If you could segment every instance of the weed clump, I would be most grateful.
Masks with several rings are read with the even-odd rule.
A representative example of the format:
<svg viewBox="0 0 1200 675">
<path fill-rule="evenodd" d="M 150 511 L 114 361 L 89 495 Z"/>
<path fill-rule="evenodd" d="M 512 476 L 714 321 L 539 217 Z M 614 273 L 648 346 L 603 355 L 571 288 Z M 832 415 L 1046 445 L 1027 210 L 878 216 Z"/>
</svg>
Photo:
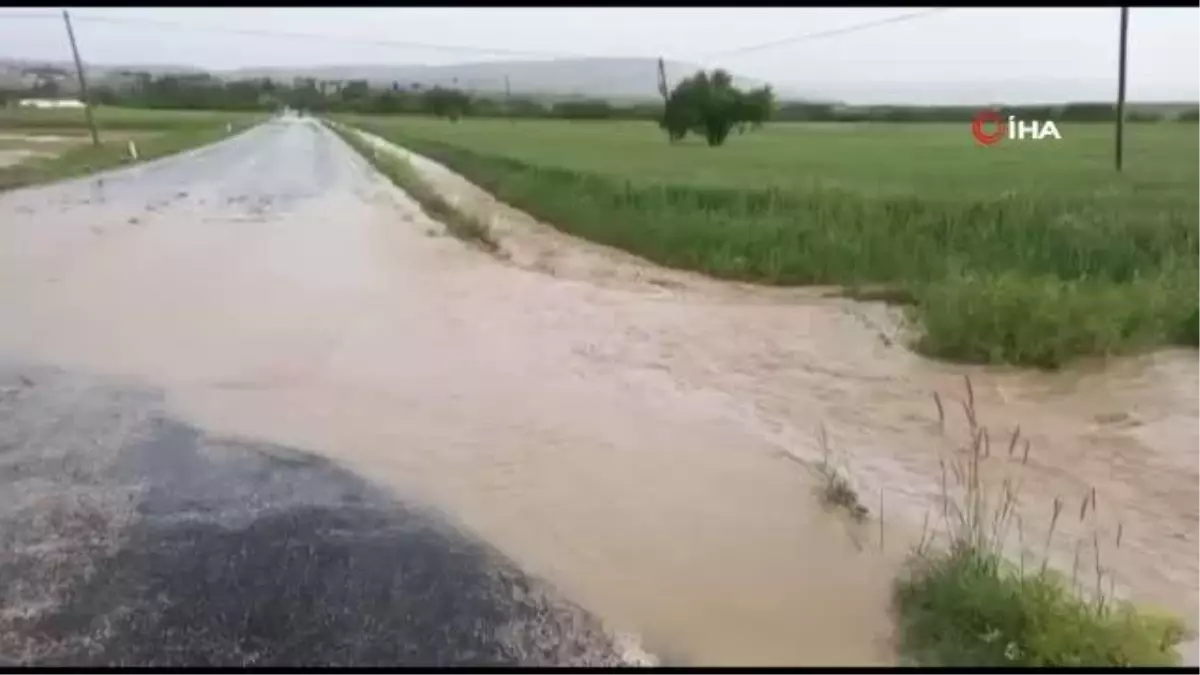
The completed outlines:
<svg viewBox="0 0 1200 675">
<path fill-rule="evenodd" d="M 933 537 L 922 536 L 894 590 L 894 605 L 900 625 L 900 650 L 905 660 L 919 665 L 968 667 L 1163 666 L 1178 664 L 1177 646 L 1189 636 L 1188 628 L 1176 617 L 1147 611 L 1112 597 L 1112 589 L 1104 591 L 1099 537 L 1093 534 L 1095 593 L 1085 594 L 1077 583 L 1079 546 L 1076 550 L 1076 569 L 1071 580 L 1048 568 L 1048 547 L 1065 508 L 1061 499 L 1055 501 L 1039 569 L 1026 569 L 1024 550 L 1017 565 L 1003 554 L 1013 523 L 1024 545 L 1024 528 L 1016 509 L 1019 485 L 1006 478 L 999 490 L 990 490 L 980 475 L 981 462 L 991 454 L 986 430 L 978 424 L 969 379 L 965 407 L 971 437 L 961 459 L 943 465 L 942 518 L 946 540 L 940 547 Z M 1094 490 L 1084 497 L 1079 519 L 1096 511 Z M 1017 458 L 1019 431 L 1015 431 L 1008 445 L 1009 459 Z M 1027 442 L 1018 460 L 1023 466 L 1028 460 Z M 1118 528 L 1117 546 L 1123 529 Z"/>
<path fill-rule="evenodd" d="M 1067 666 L 1175 666 L 1179 660 L 1174 648 L 1186 638 L 1186 629 L 1177 618 L 1142 611 L 1125 602 L 1112 606 L 1077 598 L 1063 578 L 1051 571 L 1024 574 L 995 553 L 957 545 L 946 551 L 918 556 L 907 577 L 897 586 L 896 603 L 903 622 L 902 650 L 911 661 L 927 666 L 1003 666 L 1026 667 Z"/>
<path fill-rule="evenodd" d="M 827 507 L 844 509 L 851 519 L 861 523 L 869 516 L 869 510 L 860 501 L 858 494 L 843 471 L 834 463 L 825 428 L 821 427 L 819 431 L 818 440 L 822 453 L 822 462 L 816 466 L 816 472 L 821 478 L 820 494 L 822 502 Z"/>
</svg>

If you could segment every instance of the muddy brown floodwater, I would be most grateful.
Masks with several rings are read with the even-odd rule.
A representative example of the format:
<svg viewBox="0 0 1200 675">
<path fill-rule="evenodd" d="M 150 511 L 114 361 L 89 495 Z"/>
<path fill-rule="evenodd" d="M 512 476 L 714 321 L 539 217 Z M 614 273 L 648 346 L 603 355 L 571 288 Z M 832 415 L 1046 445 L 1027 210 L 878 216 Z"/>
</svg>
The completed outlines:
<svg viewBox="0 0 1200 675">
<path fill-rule="evenodd" d="M 326 129 L 310 120 L 284 119 L 198 151 L 98 178 L 0 195 L 0 356 L 132 379 L 163 389 L 173 410 L 201 429 L 298 447 L 326 456 L 380 487 L 440 509 L 619 630 L 631 632 L 669 664 L 886 664 L 894 661 L 886 599 L 898 564 L 938 489 L 938 457 L 950 450 L 959 425 L 952 409 L 969 373 L 982 419 L 999 439 L 1018 423 L 1031 445 L 1022 510 L 1032 524 L 1057 495 L 1075 501 L 1094 486 L 1104 528 L 1123 527 L 1121 548 L 1103 546 L 1103 561 L 1123 593 L 1172 608 L 1194 620 L 1197 612 L 1197 359 L 1194 351 L 1166 352 L 1051 375 L 942 365 L 919 358 L 901 347 L 895 316 L 884 307 L 822 296 L 822 292 L 757 289 L 654 268 L 629 256 L 573 240 L 504 207 L 435 164 L 415 158 L 418 168 L 453 199 L 491 221 L 506 255 L 499 259 L 461 244 Z M 854 526 L 820 508 L 811 474 L 795 460 L 817 459 L 816 430 L 822 424 L 873 514 L 884 500 L 883 550 L 879 525 Z M 939 390 L 950 413 L 943 433 L 930 396 Z M 1057 562 L 1072 548 L 1070 540 L 1054 549 Z"/>
</svg>

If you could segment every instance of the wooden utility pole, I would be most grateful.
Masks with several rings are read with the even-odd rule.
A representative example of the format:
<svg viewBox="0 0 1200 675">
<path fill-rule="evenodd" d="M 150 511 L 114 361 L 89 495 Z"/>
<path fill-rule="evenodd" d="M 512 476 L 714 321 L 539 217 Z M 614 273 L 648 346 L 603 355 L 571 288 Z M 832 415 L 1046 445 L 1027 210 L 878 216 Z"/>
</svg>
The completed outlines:
<svg viewBox="0 0 1200 675">
<path fill-rule="evenodd" d="M 1122 7 L 1120 12 L 1119 51 L 1118 96 L 1116 114 L 1115 161 L 1116 170 L 1120 172 L 1123 167 L 1123 150 L 1125 115 L 1126 81 L 1127 48 L 1128 15 L 1129 7 Z"/>
<path fill-rule="evenodd" d="M 510 120 L 510 123 L 515 124 L 515 118 L 512 107 L 511 98 L 511 92 L 509 76 L 506 73 L 504 77 L 505 91 L 505 111 Z"/>
<path fill-rule="evenodd" d="M 100 146 L 100 140 L 93 116 L 83 67 L 69 15 L 68 11 L 63 9 L 63 16 L 73 55 L 78 77 L 81 97 L 83 102 L 86 120 L 90 130 L 93 146 Z"/>
<path fill-rule="evenodd" d="M 658 60 L 658 89 L 665 102 L 669 99 L 669 89 L 665 71 L 665 67 L 664 60 L 660 57 Z"/>
</svg>

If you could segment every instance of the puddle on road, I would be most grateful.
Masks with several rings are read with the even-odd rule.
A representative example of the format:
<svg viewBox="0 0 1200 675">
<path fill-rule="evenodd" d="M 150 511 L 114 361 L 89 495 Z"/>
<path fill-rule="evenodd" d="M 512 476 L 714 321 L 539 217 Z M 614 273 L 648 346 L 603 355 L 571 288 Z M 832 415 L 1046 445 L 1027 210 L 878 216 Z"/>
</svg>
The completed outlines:
<svg viewBox="0 0 1200 675">
<path fill-rule="evenodd" d="M 881 338 L 879 327 L 895 326 L 886 308 L 822 296 L 821 290 L 754 289 L 649 267 L 625 255 L 570 240 L 502 208 L 492 214 L 513 264 L 503 264 L 450 238 L 425 236 L 434 225 L 333 137 L 306 123 L 278 123 L 192 161 L 169 164 L 174 180 L 112 185 L 105 203 L 21 214 L 56 192 L 0 196 L 6 224 L 0 249 L 0 301 L 8 331 L 0 335 L 0 352 L 139 376 L 171 391 L 178 406 L 209 430 L 237 432 L 320 452 L 395 490 L 443 507 L 499 548 L 620 628 L 638 632 L 667 661 L 704 665 L 889 664 L 887 593 L 900 556 L 937 491 L 938 459 L 956 436 L 955 401 L 969 372 L 981 415 L 997 440 L 1018 424 L 1032 445 L 1023 508 L 1032 523 L 1058 494 L 1071 501 L 1095 486 L 1102 516 L 1122 524 L 1126 542 L 1103 558 L 1135 596 L 1195 617 L 1197 592 L 1197 366 L 1195 352 L 1169 352 L 1053 375 L 932 364 Z M 881 554 L 876 523 L 856 528 L 820 509 L 810 476 L 784 453 L 817 460 L 817 426 L 824 425 L 873 513 L 882 491 L 888 522 Z M 194 198 L 222 206 L 199 213 L 195 203 L 168 202 L 145 228 L 126 221 L 178 188 L 182 179 Z M 247 222 L 247 203 L 271 194 L 278 207 L 269 221 Z M 950 413 L 944 435 L 930 395 L 939 390 Z M 105 237 L 82 237 L 97 220 L 113 224 Z M 477 194 L 461 193 L 478 208 L 494 208 Z"/>
</svg>

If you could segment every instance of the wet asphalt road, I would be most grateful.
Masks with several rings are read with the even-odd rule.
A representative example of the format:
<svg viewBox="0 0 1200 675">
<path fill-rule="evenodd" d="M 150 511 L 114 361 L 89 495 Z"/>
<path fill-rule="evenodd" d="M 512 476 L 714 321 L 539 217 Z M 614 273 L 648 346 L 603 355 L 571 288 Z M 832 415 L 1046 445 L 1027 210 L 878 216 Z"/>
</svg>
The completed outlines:
<svg viewBox="0 0 1200 675">
<path fill-rule="evenodd" d="M 5 498 L 0 503 L 0 575 L 3 606 L 0 616 L 0 663 L 34 665 L 257 666 L 380 665 L 599 665 L 619 663 L 615 648 L 592 617 L 524 574 L 483 543 L 470 540 L 437 515 L 401 503 L 320 457 L 278 446 L 218 438 L 169 417 L 155 392 L 52 369 L 8 366 L 0 370 L 0 474 Z"/>
<path fill-rule="evenodd" d="M 0 665 L 152 666 L 611 665 L 622 663 L 620 649 L 599 621 L 436 513 L 402 501 L 327 460 L 289 448 L 211 435 L 172 416 L 160 391 L 141 383 L 28 361 L 9 353 L 0 355 L 0 651 Z M 288 122 L 277 122 L 197 153 L 90 181 L 37 189 L 39 197 L 103 190 L 106 202 L 146 200 L 148 209 L 184 194 L 209 200 L 215 212 L 243 195 L 218 193 L 242 174 L 246 183 L 262 182 L 273 143 L 289 135 Z M 275 208 L 320 187 L 319 177 L 266 196 Z M 0 254 L 6 261 L 34 263 L 57 252 L 41 244 Z M 222 174 L 213 194 L 204 195 L 191 176 Z M 328 134 L 305 133 L 314 153 L 330 152 Z M 338 161 L 312 163 L 336 172 Z"/>
</svg>

